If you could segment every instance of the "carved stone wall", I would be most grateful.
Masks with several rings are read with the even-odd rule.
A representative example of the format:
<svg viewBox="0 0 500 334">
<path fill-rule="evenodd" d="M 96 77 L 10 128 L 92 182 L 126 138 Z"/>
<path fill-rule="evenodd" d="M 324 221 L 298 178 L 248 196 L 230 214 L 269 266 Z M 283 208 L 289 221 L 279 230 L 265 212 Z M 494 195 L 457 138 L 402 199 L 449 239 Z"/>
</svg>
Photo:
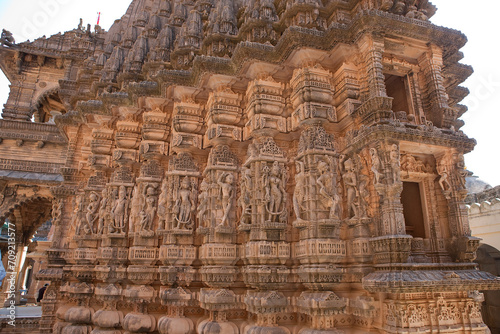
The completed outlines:
<svg viewBox="0 0 500 334">
<path fill-rule="evenodd" d="M 47 250 L 48 265 L 36 277 L 52 282 L 44 299 L 40 333 L 199 333 L 272 334 L 441 332 L 488 333 L 480 314 L 481 295 L 477 290 L 500 289 L 500 279 L 477 269 L 473 261 L 480 240 L 471 236 L 466 210 L 463 157 L 475 144 L 460 131 L 459 85 L 472 71 L 458 62 L 465 37 L 456 31 L 434 26 L 427 20 L 436 10 L 429 1 L 180 1 L 136 0 L 107 33 L 98 27 L 94 32 L 81 27 L 65 34 L 0 48 L 2 69 L 22 82 L 13 88 L 0 128 L 2 207 L 14 208 L 28 181 L 18 174 L 30 168 L 41 188 L 51 192 L 53 227 L 51 247 Z M 38 105 L 30 99 L 31 76 L 34 65 L 40 73 L 52 73 L 51 82 L 56 88 Z M 47 106 L 59 102 L 52 119 L 45 119 Z M 23 86 L 30 87 L 18 101 L 16 93 Z M 418 218 L 409 216 L 418 207 Z M 34 113 L 44 116 L 28 121 Z"/>
</svg>

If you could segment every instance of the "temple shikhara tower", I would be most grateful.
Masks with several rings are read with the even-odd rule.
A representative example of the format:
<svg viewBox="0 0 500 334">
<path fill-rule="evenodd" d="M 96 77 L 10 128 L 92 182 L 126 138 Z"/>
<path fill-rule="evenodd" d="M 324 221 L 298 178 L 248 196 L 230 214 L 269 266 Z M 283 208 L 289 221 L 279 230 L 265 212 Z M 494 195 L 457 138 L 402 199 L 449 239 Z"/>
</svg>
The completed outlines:
<svg viewBox="0 0 500 334">
<path fill-rule="evenodd" d="M 63 34 L 17 44 L 6 30 L 2 35 L 0 66 L 12 85 L 0 119 L 0 218 L 16 227 L 17 286 L 50 284 L 41 303 L 43 316 L 30 330 L 39 333 L 78 334 L 300 334 L 409 333 L 490 333 L 481 316 L 482 291 L 500 289 L 500 278 L 478 270 L 473 262 L 480 239 L 471 236 L 465 204 L 464 156 L 476 143 L 460 130 L 465 106 L 459 104 L 469 91 L 459 85 L 472 73 L 471 67 L 459 63 L 466 37 L 458 31 L 433 25 L 429 20 L 437 8 L 426 0 L 134 0 L 123 17 L 108 30 L 82 26 Z M 46 240 L 32 247 L 29 240 L 44 222 L 52 223 Z M 2 301 L 9 303 L 8 284 L 3 285 Z M 32 255 L 22 264 L 27 245 Z M 7 244 L 3 244 L 2 255 L 6 264 Z"/>
</svg>

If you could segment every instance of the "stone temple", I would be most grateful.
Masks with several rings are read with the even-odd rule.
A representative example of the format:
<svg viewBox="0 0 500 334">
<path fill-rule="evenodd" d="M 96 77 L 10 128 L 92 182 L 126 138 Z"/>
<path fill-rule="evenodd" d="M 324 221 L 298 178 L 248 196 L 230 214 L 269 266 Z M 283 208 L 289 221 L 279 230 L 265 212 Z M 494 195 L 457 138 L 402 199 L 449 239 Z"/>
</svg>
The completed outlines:
<svg viewBox="0 0 500 334">
<path fill-rule="evenodd" d="M 466 107 L 459 104 L 469 91 L 459 85 L 473 72 L 470 67 L 459 63 L 466 38 L 461 32 L 433 25 L 429 20 L 437 8 L 426 0 L 134 0 L 123 17 L 108 30 L 82 26 L 63 34 L 17 44 L 6 30 L 1 34 L 0 66 L 12 84 L 0 121 L 0 216 L 16 237 L 8 242 L 17 252 L 16 290 L 28 280 L 50 283 L 41 304 L 43 313 L 36 325 L 27 321 L 14 328 L 2 324 L 4 332 L 79 334 L 157 333 L 162 334 L 219 334 L 490 333 L 481 316 L 482 290 L 500 290 L 500 278 L 477 269 L 474 259 L 480 240 L 471 236 L 467 215 L 464 156 L 476 143 L 459 130 Z M 29 244 L 34 232 L 50 220 L 44 231 L 48 241 Z M 21 259 L 27 251 L 25 245 L 32 249 L 30 278 L 26 276 Z M 3 280 L 4 302 L 20 303 L 19 295 L 9 302 L 9 284 Z M 5 268 L 10 248 L 1 243 Z"/>
</svg>

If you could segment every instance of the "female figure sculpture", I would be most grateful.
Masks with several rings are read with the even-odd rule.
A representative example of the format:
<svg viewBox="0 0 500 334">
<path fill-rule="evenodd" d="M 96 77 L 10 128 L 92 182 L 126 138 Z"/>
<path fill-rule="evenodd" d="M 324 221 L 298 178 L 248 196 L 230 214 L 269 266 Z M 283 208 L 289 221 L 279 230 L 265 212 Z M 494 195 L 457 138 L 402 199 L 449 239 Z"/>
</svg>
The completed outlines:
<svg viewBox="0 0 500 334">
<path fill-rule="evenodd" d="M 98 235 L 103 233 L 104 225 L 106 220 L 107 212 L 108 199 L 107 194 L 107 190 L 105 187 L 102 192 L 102 196 L 99 208 L 98 214 L 99 214 L 97 231 Z"/>
<path fill-rule="evenodd" d="M 395 183 L 398 181 L 400 173 L 400 157 L 399 153 L 398 146 L 397 144 L 393 144 L 391 147 L 390 153 L 389 154 L 390 162 L 392 169 L 393 182 Z"/>
<path fill-rule="evenodd" d="M 76 228 L 75 235 L 79 235 L 80 234 L 80 230 L 86 218 L 85 215 L 85 208 L 84 204 L 83 195 L 78 195 L 76 198 L 73 220 L 72 224 L 77 227 Z"/>
<path fill-rule="evenodd" d="M 228 226 L 228 218 L 230 210 L 232 206 L 232 200 L 234 193 L 234 188 L 233 184 L 234 180 L 234 176 L 230 173 L 222 173 L 218 179 L 218 183 L 221 188 L 221 197 L 220 199 L 222 204 L 223 212 L 223 217 L 221 221 L 220 226 Z"/>
<path fill-rule="evenodd" d="M 86 221 L 87 225 L 84 229 L 87 235 L 88 234 L 93 234 L 94 232 L 94 224 L 98 217 L 99 203 L 100 203 L 98 194 L 94 192 L 93 191 L 90 195 L 90 202 L 88 206 L 87 205 Z"/>
<path fill-rule="evenodd" d="M 336 218 L 338 219 L 339 196 L 336 194 L 335 187 L 335 182 L 334 175 L 330 167 L 327 162 L 323 161 L 319 161 L 318 168 L 320 175 L 316 181 L 320 188 L 319 193 L 323 197 L 323 201 L 325 208 L 330 208 L 329 217 L 327 217 L 331 219 Z"/>
<path fill-rule="evenodd" d="M 357 200 L 359 193 L 357 187 L 357 179 L 354 165 L 353 160 L 349 159 L 344 162 L 345 172 L 342 176 L 346 190 L 347 196 L 347 207 L 348 209 L 347 214 L 348 218 L 357 217 L 358 215 L 357 204 Z"/>
<path fill-rule="evenodd" d="M 295 187 L 293 195 L 293 204 L 294 212 L 298 221 L 302 220 L 300 212 L 304 210 L 303 203 L 305 196 L 305 191 L 306 183 L 305 181 L 306 177 L 304 169 L 304 165 L 302 161 L 297 161 L 296 166 Z"/>
<path fill-rule="evenodd" d="M 379 184 L 381 175 L 380 171 L 381 167 L 381 162 L 379 157 L 376 148 L 370 148 L 370 150 L 369 150 L 372 163 L 371 171 L 374 173 L 374 184 Z"/>
<path fill-rule="evenodd" d="M 206 219 L 207 211 L 209 207 L 208 185 L 206 181 L 207 180 L 203 180 L 200 186 L 200 192 L 198 201 L 199 201 L 197 210 L 197 214 L 198 222 L 199 226 L 206 227 L 205 221 Z"/>
<path fill-rule="evenodd" d="M 151 232 L 156 212 L 156 206 L 157 198 L 155 188 L 151 186 L 149 186 L 146 191 L 146 195 L 144 207 L 143 209 L 144 213 L 144 217 L 141 221 L 141 230 Z"/>
<path fill-rule="evenodd" d="M 266 191 L 265 199 L 267 203 L 267 210 L 269 214 L 269 221 L 275 221 L 277 217 L 283 213 L 285 208 L 283 204 L 284 194 L 285 196 L 285 190 L 282 183 L 281 177 L 281 173 L 279 163 L 275 161 L 270 171 L 269 176 L 266 172 L 264 175 L 264 183 Z"/>
<path fill-rule="evenodd" d="M 188 177 L 184 177 L 181 183 L 178 193 L 178 197 L 175 204 L 174 208 L 174 212 L 177 213 L 176 218 L 177 223 L 175 228 L 180 229 L 187 228 L 191 228 L 192 224 L 192 220 L 191 215 L 195 208 L 195 204 L 193 199 L 191 195 L 191 186 L 190 181 Z"/>
<path fill-rule="evenodd" d="M 162 183 L 161 189 L 161 193 L 159 197 L 158 209 L 159 223 L 158 230 L 162 230 L 165 229 L 165 224 L 167 216 L 168 189 L 168 185 L 165 179 Z"/>
<path fill-rule="evenodd" d="M 240 186 L 241 195 L 238 200 L 238 204 L 242 209 L 241 217 L 240 222 L 242 224 L 248 224 L 251 212 L 251 208 L 250 206 L 252 185 L 251 174 L 251 170 L 247 167 L 242 167 Z"/>
</svg>

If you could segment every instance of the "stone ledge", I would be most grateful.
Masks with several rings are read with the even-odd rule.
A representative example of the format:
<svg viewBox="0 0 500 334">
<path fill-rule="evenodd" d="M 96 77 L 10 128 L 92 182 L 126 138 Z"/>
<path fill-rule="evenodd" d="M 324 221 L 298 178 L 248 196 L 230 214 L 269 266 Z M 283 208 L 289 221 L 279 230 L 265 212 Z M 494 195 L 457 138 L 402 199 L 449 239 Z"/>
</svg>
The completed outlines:
<svg viewBox="0 0 500 334">
<path fill-rule="evenodd" d="M 378 271 L 368 274 L 363 280 L 363 287 L 370 292 L 384 292 L 397 293 L 424 292 L 476 290 L 500 290 L 500 278 L 486 272 L 477 271 L 472 269 L 464 270 L 415 270 L 416 268 L 412 270 L 407 269 L 395 271 Z"/>
</svg>

